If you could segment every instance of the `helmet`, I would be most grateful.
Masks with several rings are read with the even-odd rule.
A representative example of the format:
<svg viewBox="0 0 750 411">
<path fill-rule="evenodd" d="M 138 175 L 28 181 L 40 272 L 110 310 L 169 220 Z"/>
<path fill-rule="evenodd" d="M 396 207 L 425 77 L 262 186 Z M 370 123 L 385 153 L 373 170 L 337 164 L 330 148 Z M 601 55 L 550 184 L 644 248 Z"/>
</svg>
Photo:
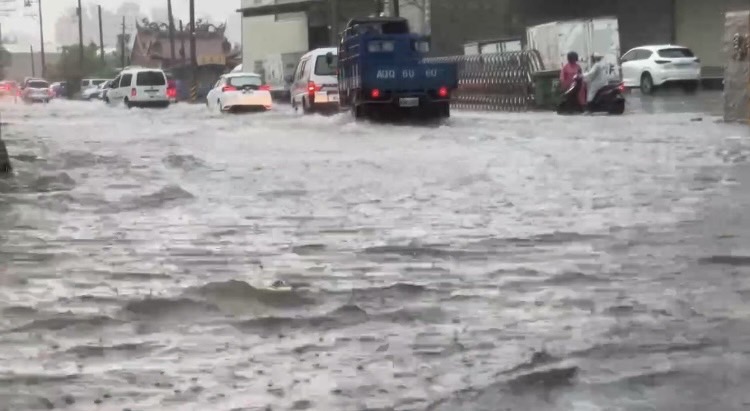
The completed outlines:
<svg viewBox="0 0 750 411">
<path fill-rule="evenodd" d="M 575 63 L 577 62 L 579 58 L 577 53 L 573 51 L 572 51 L 567 54 L 567 59 L 569 63 Z"/>
</svg>

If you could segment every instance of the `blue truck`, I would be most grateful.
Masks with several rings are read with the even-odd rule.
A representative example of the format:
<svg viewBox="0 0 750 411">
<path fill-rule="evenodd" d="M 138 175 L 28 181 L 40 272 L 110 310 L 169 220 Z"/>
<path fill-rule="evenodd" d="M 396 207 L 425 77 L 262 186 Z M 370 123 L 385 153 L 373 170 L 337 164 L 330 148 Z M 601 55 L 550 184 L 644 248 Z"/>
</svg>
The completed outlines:
<svg viewBox="0 0 750 411">
<path fill-rule="evenodd" d="M 425 63 L 423 59 L 429 51 L 429 42 L 426 37 L 410 32 L 408 20 L 396 17 L 370 17 L 350 20 L 342 34 L 338 54 L 338 83 L 341 108 L 349 108 L 355 118 L 400 117 L 437 119 L 450 117 L 450 96 L 458 85 L 456 65 L 447 63 Z"/>
</svg>

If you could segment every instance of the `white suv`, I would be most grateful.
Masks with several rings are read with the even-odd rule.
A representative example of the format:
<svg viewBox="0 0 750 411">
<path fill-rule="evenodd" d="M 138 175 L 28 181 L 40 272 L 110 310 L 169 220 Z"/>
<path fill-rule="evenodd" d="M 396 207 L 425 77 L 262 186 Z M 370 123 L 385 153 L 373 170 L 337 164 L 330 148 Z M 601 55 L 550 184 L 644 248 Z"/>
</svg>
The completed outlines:
<svg viewBox="0 0 750 411">
<path fill-rule="evenodd" d="M 113 104 L 124 103 L 128 108 L 135 107 L 168 107 L 170 103 L 167 93 L 167 77 L 161 69 L 139 68 L 127 68 L 120 73 L 112 82 L 111 88 L 106 93 L 105 101 Z"/>
<path fill-rule="evenodd" d="M 700 61 L 689 48 L 672 45 L 660 45 L 658 46 L 645 46 L 634 48 L 623 55 L 621 59 L 621 70 L 624 86 L 631 88 L 640 88 L 644 94 L 651 94 L 655 88 L 670 83 L 682 84 L 686 91 L 696 91 L 701 79 L 701 66 Z"/>
<path fill-rule="evenodd" d="M 304 113 L 309 113 L 317 111 L 337 111 L 339 107 L 339 98 L 337 74 L 338 54 L 338 48 L 320 48 L 309 52 L 303 55 L 292 78 L 286 78 L 291 84 L 291 104 L 296 111 L 301 107 Z"/>
</svg>

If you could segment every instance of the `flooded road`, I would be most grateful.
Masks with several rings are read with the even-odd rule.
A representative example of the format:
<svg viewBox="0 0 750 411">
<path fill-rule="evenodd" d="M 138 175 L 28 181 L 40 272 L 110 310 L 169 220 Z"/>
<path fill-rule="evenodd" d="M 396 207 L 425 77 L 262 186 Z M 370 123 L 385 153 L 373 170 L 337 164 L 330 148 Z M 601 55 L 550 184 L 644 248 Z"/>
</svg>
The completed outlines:
<svg viewBox="0 0 750 411">
<path fill-rule="evenodd" d="M 91 103 L 55 102 L 46 107 L 2 104 L 5 138 L 15 167 L 15 177 L 0 180 L 0 410 L 469 410 L 745 410 L 750 408 L 750 230 L 745 211 L 750 205 L 748 127 L 722 124 L 709 114 L 684 112 L 653 114 L 654 101 L 623 117 L 561 117 L 548 113 L 508 114 L 456 113 L 449 123 L 436 127 L 355 124 L 348 116 L 299 118 L 284 108 L 264 115 L 224 116 L 181 103 L 166 110 L 128 110 Z"/>
</svg>

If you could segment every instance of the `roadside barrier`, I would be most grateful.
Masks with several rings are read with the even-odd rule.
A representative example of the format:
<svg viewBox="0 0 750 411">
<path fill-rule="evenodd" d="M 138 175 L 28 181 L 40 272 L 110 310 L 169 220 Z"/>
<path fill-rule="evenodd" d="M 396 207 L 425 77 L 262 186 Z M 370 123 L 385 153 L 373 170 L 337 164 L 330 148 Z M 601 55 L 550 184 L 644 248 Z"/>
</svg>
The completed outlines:
<svg viewBox="0 0 750 411">
<path fill-rule="evenodd" d="M 452 96 L 452 106 L 458 109 L 500 111 L 525 111 L 535 108 L 534 78 L 533 74 L 544 70 L 544 66 L 541 56 L 537 50 L 520 51 L 491 54 L 469 55 L 428 58 L 424 62 L 435 63 L 455 63 L 458 67 L 459 86 Z"/>
</svg>

